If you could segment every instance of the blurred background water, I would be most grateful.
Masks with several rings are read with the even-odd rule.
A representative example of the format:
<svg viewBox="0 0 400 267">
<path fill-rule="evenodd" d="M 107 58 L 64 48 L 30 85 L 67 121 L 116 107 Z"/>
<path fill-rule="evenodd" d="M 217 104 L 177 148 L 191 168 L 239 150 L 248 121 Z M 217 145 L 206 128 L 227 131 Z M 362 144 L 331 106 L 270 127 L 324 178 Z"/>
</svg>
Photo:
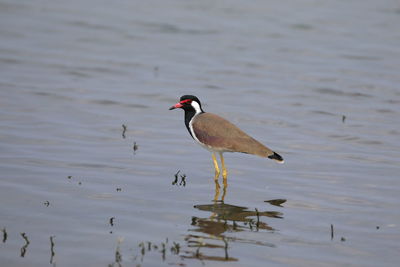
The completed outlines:
<svg viewBox="0 0 400 267">
<path fill-rule="evenodd" d="M 398 266 L 399 252 L 400 94 L 400 6 L 398 1 L 324 1 L 312 0 L 290 1 L 206 1 L 159 0 L 139 1 L 117 0 L 54 1 L 46 0 L 0 0 L 0 235 L 0 266 L 161 266 L 166 265 L 191 266 Z M 245 154 L 225 154 L 230 177 L 224 203 L 214 203 L 213 169 L 210 154 L 192 141 L 183 123 L 183 111 L 167 111 L 185 93 L 199 96 L 205 110 L 225 117 L 282 155 L 287 163 L 281 165 Z"/>
</svg>

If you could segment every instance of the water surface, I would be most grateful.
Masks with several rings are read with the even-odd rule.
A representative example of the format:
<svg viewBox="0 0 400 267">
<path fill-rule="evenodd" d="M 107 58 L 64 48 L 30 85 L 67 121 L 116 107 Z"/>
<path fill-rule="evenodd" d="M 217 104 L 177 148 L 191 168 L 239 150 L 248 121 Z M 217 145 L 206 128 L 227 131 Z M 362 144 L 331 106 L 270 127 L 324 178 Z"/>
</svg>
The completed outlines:
<svg viewBox="0 0 400 267">
<path fill-rule="evenodd" d="M 399 4 L 395 1 L 294 1 L 290 2 L 252 1 L 124 1 L 22 1 L 0 0 L 0 231 L 0 262 L 2 266 L 130 266 L 139 264 L 143 266 L 398 266 L 399 234 L 400 115 L 400 63 Z M 167 111 L 184 94 L 196 94 L 201 100 L 205 110 L 225 117 L 282 155 L 286 161 L 283 166 L 264 159 L 242 154 L 225 154 L 229 175 L 223 203 L 213 201 L 216 195 L 210 154 L 192 141 L 183 123 L 183 111 Z"/>
</svg>

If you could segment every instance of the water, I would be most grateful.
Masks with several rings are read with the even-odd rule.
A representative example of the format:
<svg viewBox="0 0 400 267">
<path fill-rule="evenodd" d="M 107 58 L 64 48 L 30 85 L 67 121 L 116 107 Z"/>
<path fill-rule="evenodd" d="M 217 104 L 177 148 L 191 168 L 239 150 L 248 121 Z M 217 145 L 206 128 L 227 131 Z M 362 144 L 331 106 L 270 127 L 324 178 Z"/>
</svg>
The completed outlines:
<svg viewBox="0 0 400 267">
<path fill-rule="evenodd" d="M 0 202 L 0 262 L 2 266 L 133 266 L 204 266 L 397 266 L 399 246 L 400 194 L 399 184 L 400 46 L 400 8 L 397 1 L 303 1 L 283 2 L 257 1 L 113 1 L 1 1 L 0 6 Z M 282 155 L 287 163 L 283 165 L 245 154 L 225 154 L 229 174 L 224 203 L 213 202 L 215 191 L 210 153 L 193 143 L 184 126 L 182 111 L 167 111 L 184 94 L 195 94 L 202 100 L 204 109 L 225 117 Z M 281 204 L 268 201 L 282 198 Z M 124 139 L 122 124 L 127 126 Z"/>
</svg>

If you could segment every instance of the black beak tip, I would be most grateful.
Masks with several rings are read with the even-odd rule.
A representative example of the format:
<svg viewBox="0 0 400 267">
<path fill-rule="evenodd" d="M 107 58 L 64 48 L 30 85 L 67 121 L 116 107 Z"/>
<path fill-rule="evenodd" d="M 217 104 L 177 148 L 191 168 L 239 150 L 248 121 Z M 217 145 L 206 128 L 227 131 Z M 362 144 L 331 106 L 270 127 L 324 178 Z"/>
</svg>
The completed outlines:
<svg viewBox="0 0 400 267">
<path fill-rule="evenodd" d="M 175 109 L 175 107 L 173 106 L 168 109 L 171 110 Z"/>
</svg>

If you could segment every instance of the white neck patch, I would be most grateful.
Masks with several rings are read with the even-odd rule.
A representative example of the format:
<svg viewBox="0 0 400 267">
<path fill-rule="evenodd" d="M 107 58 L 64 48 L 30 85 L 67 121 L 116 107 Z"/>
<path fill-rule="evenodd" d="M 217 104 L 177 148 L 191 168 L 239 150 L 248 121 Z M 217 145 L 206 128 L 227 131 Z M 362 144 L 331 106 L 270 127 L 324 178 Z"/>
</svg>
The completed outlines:
<svg viewBox="0 0 400 267">
<path fill-rule="evenodd" d="M 193 122 L 194 118 L 202 112 L 202 111 L 198 102 L 192 100 L 191 105 L 194 109 L 196 113 L 195 114 L 192 118 L 189 123 L 189 128 L 192 136 L 199 144 L 203 146 L 207 149 L 208 149 L 204 144 L 200 142 L 196 136 L 196 135 L 193 129 Z"/>
<path fill-rule="evenodd" d="M 194 101 L 193 102 L 192 100 L 191 105 L 195 110 L 196 111 L 196 115 L 202 112 L 202 111 L 198 102 Z"/>
<path fill-rule="evenodd" d="M 198 102 L 192 100 L 191 105 L 194 109 L 196 113 L 195 114 L 192 118 L 189 123 L 189 127 L 191 134 L 195 141 L 205 148 L 211 151 L 212 151 L 210 147 L 207 146 L 201 142 L 200 142 L 195 133 L 193 127 L 193 121 L 195 117 L 201 113 L 202 113 L 202 111 Z"/>
</svg>

